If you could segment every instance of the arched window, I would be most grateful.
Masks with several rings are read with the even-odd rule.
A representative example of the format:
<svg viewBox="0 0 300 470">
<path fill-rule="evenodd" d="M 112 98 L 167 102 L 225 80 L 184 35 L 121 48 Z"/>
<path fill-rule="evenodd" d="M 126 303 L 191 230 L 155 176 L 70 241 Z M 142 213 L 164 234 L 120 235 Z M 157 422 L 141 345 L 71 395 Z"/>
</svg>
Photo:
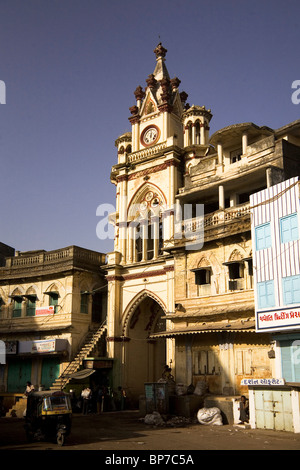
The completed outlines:
<svg viewBox="0 0 300 470">
<path fill-rule="evenodd" d="M 131 221 L 129 224 L 128 235 L 128 241 L 127 262 L 134 262 L 145 261 L 157 258 L 162 253 L 163 243 L 162 207 L 163 202 L 162 197 L 157 191 L 147 186 L 137 199 L 137 202 L 133 205 L 136 210 L 135 214 L 132 210 L 130 215 Z"/>
<path fill-rule="evenodd" d="M 200 129 L 200 123 L 198 120 L 195 124 L 195 144 L 199 145 L 201 144 Z"/>
</svg>

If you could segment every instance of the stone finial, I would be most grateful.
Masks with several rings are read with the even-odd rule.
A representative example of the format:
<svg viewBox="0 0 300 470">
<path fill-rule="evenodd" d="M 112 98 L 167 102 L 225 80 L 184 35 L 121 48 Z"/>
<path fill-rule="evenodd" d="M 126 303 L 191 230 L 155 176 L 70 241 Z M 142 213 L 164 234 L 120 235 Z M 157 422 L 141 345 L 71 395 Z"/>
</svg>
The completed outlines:
<svg viewBox="0 0 300 470">
<path fill-rule="evenodd" d="M 183 103 L 185 103 L 188 97 L 188 94 L 184 91 L 183 90 L 180 94 L 180 98 Z"/>
<path fill-rule="evenodd" d="M 178 77 L 173 77 L 175 78 L 171 79 L 171 85 L 173 90 L 178 88 L 181 82 L 180 78 L 179 80 Z"/>
<path fill-rule="evenodd" d="M 167 51 L 168 50 L 164 48 L 161 43 L 159 43 L 156 48 L 155 48 L 153 52 L 155 53 L 157 59 L 161 57 L 164 58 L 166 55 Z"/>
<path fill-rule="evenodd" d="M 155 88 L 157 84 L 157 80 L 155 78 L 154 74 L 150 74 L 146 80 L 146 82 L 149 88 Z"/>
<path fill-rule="evenodd" d="M 142 88 L 141 86 L 138 86 L 134 92 L 134 93 L 136 100 L 141 100 L 145 97 L 145 93 Z"/>
<path fill-rule="evenodd" d="M 138 114 L 138 107 L 135 105 L 131 107 L 130 106 L 129 111 L 130 111 L 132 115 L 134 115 Z"/>
</svg>

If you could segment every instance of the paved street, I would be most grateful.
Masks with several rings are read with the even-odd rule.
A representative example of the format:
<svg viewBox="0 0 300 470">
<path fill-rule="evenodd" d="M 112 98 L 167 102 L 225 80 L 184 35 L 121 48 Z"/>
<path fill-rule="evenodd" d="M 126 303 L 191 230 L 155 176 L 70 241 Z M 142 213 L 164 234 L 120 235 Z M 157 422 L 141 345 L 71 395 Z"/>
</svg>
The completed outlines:
<svg viewBox="0 0 300 470">
<path fill-rule="evenodd" d="M 300 450 L 300 434 L 289 433 L 269 430 L 260 430 L 242 429 L 231 425 L 217 426 L 205 426 L 198 424 L 194 424 L 182 427 L 156 427 L 140 422 L 138 411 L 127 411 L 123 412 L 111 412 L 100 415 L 74 415 L 72 431 L 64 447 L 59 447 L 53 442 L 39 442 L 27 443 L 24 432 L 22 419 L 6 418 L 0 418 L 0 450 L 76 450 L 104 450 L 117 452 L 122 450 L 133 451 L 146 451 L 157 450 L 161 451 L 174 450 L 179 452 L 185 450 Z"/>
</svg>

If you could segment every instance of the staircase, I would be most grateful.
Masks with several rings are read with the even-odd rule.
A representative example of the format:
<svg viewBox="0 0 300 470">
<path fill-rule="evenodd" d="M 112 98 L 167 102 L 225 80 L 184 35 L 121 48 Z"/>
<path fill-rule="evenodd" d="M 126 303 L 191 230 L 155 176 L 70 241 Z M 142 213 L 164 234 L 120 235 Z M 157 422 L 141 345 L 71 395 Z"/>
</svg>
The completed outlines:
<svg viewBox="0 0 300 470">
<path fill-rule="evenodd" d="M 105 333 L 107 329 L 106 325 L 103 323 L 101 326 L 89 331 L 89 332 L 85 338 L 85 343 L 81 348 L 79 352 L 75 357 L 68 365 L 63 372 L 60 377 L 58 377 L 50 388 L 50 390 L 56 391 L 57 390 L 61 390 L 68 384 L 71 379 L 70 375 L 78 371 L 83 363 L 83 360 L 87 358 L 89 354 L 93 351 L 96 346 L 98 341 Z M 27 406 L 27 398 L 20 398 L 10 410 L 6 413 L 6 417 L 12 417 L 23 418 L 23 414 Z"/>
<path fill-rule="evenodd" d="M 5 417 L 10 417 L 23 418 L 24 416 L 24 411 L 26 410 L 27 406 L 27 398 L 22 398 L 24 397 L 20 398 L 10 410 L 6 413 Z"/>
<path fill-rule="evenodd" d="M 105 333 L 107 329 L 106 325 L 102 324 L 101 326 L 94 329 L 89 332 L 85 338 L 85 342 L 78 353 L 75 357 L 67 366 L 61 375 L 58 377 L 50 388 L 50 390 L 61 390 L 68 384 L 71 379 L 70 375 L 78 371 L 83 364 L 83 360 L 87 358 L 89 354 L 93 351 L 97 344 L 99 340 Z"/>
</svg>

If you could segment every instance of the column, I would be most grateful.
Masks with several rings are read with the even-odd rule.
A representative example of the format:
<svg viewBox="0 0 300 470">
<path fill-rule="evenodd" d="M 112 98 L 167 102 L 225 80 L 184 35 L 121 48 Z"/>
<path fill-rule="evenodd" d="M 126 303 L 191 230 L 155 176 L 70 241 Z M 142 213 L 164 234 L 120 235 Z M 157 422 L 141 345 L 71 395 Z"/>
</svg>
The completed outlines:
<svg viewBox="0 0 300 470">
<path fill-rule="evenodd" d="M 196 126 L 194 122 L 192 125 L 192 145 L 195 145 L 196 143 Z"/>
<path fill-rule="evenodd" d="M 223 164 L 223 148 L 221 143 L 219 143 L 217 144 L 218 160 L 218 164 L 221 165 Z"/>
<path fill-rule="evenodd" d="M 242 154 L 245 155 L 247 150 L 248 142 L 248 137 L 247 133 L 243 133 L 242 138 Z"/>
<path fill-rule="evenodd" d="M 128 235 L 128 240 L 127 244 L 128 246 L 127 250 L 128 254 L 127 261 L 130 263 L 132 263 L 133 259 L 134 238 L 133 239 L 134 233 L 134 227 L 132 226 L 132 222 L 130 223 L 127 231 Z"/>
<path fill-rule="evenodd" d="M 201 145 L 205 145 L 205 124 L 204 122 L 200 124 L 200 134 L 201 138 L 200 143 Z"/>
<path fill-rule="evenodd" d="M 219 210 L 224 210 L 225 208 L 225 196 L 224 187 L 225 186 L 221 185 L 219 187 Z"/>
<path fill-rule="evenodd" d="M 141 223 L 142 227 L 142 261 L 146 261 L 147 259 L 147 248 L 148 230 L 148 220 L 144 219 Z"/>
<path fill-rule="evenodd" d="M 135 224 L 132 228 L 132 233 L 133 237 L 132 241 L 133 253 L 133 262 L 135 262 L 137 261 L 137 257 L 136 242 L 137 232 L 137 228 Z"/>
<path fill-rule="evenodd" d="M 153 243 L 154 253 L 153 257 L 155 260 L 158 256 L 159 252 L 159 217 L 155 217 L 151 220 L 153 221 L 154 231 L 153 236 L 154 238 Z"/>
</svg>

